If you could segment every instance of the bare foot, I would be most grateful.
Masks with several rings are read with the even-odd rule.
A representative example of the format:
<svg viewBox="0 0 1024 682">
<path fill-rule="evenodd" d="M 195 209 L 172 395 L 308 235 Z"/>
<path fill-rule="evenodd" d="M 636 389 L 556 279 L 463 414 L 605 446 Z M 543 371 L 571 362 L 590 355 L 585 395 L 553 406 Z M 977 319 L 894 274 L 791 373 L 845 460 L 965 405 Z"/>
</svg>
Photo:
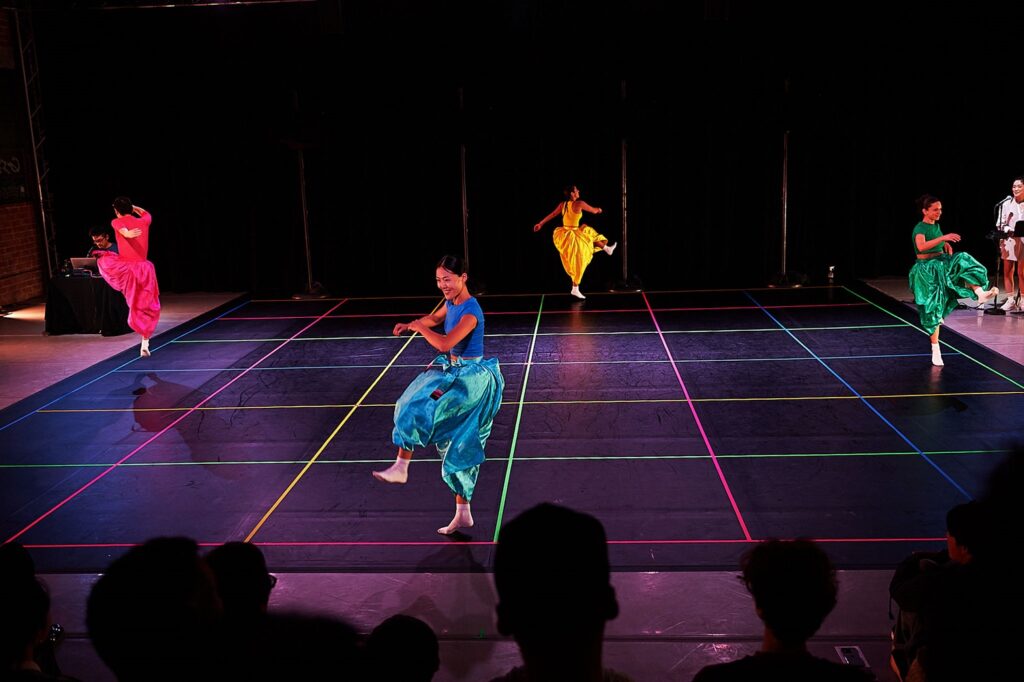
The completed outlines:
<svg viewBox="0 0 1024 682">
<path fill-rule="evenodd" d="M 373 477 L 381 481 L 390 483 L 403 484 L 407 482 L 408 478 L 408 474 L 407 467 L 401 467 L 397 463 L 383 471 L 376 471 L 372 472 Z"/>
<path fill-rule="evenodd" d="M 474 524 L 471 514 L 467 513 L 464 515 L 457 513 L 448 525 L 437 530 L 438 533 L 444 535 L 450 535 L 462 528 L 471 528 Z"/>
</svg>

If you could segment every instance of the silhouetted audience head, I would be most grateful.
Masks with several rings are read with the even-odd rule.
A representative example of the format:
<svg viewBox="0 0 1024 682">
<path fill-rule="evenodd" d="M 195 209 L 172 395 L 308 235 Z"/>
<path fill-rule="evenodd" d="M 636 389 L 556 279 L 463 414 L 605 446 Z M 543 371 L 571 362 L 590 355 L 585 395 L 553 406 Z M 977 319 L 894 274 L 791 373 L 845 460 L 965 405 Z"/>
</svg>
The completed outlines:
<svg viewBox="0 0 1024 682">
<path fill-rule="evenodd" d="M 366 642 L 367 671 L 373 679 L 398 680 L 405 682 L 429 682 L 440 667 L 438 639 L 429 625 L 420 619 L 399 613 L 384 620 L 371 632 Z"/>
<path fill-rule="evenodd" d="M 254 623 L 252 628 L 229 628 L 227 647 L 230 654 L 230 673 L 225 679 L 247 680 L 251 682 L 297 680 L 333 680 L 346 681 L 355 679 L 359 661 L 358 632 L 343 620 L 328 616 L 270 612 Z"/>
<path fill-rule="evenodd" d="M 255 544 L 243 542 L 228 542 L 211 550 L 206 556 L 206 561 L 215 576 L 217 588 L 226 617 L 249 617 L 265 612 L 269 601 L 270 592 L 276 583 L 276 577 L 269 574 L 263 553 Z"/>
<path fill-rule="evenodd" d="M 694 676 L 694 682 L 752 681 L 765 680 L 817 680 L 835 682 L 869 682 L 876 679 L 868 667 L 846 664 L 812 655 L 806 643 L 817 631 L 837 603 L 838 588 L 835 569 L 826 553 L 812 541 L 803 539 L 789 541 L 772 539 L 760 543 L 745 552 L 741 559 L 742 579 L 753 599 L 757 614 L 765 624 L 762 641 L 757 653 L 726 662 L 708 664 Z"/>
<path fill-rule="evenodd" d="M 495 554 L 494 577 L 498 598 L 497 612 L 498 628 L 501 633 L 514 636 L 522 645 L 530 642 L 561 641 L 579 636 L 584 638 L 602 634 L 606 622 L 618 616 L 618 605 L 611 581 L 606 536 L 602 525 L 595 517 L 560 506 L 546 503 L 531 508 L 510 521 L 501 529 Z"/>
<path fill-rule="evenodd" d="M 28 551 L 20 542 L 8 542 L 0 545 L 0 582 L 7 583 L 13 580 L 25 579 L 35 576 L 35 563 Z"/>
<path fill-rule="evenodd" d="M 972 501 L 955 506 L 948 511 L 946 516 L 947 538 L 947 547 L 951 559 L 960 563 L 966 563 L 979 558 L 985 558 L 991 547 L 992 523 L 988 508 L 980 502 Z"/>
<path fill-rule="evenodd" d="M 27 549 L 17 541 L 0 545 L 0 671 L 12 668 L 21 668 L 21 674 L 40 680 L 59 680 L 74 682 L 72 678 L 61 675 L 55 654 L 56 639 L 63 629 L 58 625 L 51 626 L 50 610 L 51 602 L 48 590 L 44 582 L 35 575 L 35 564 Z M 8 679 L 0 672 L 0 679 Z M 53 626 L 57 631 L 51 632 Z"/>
<path fill-rule="evenodd" d="M 87 627 L 96 651 L 120 680 L 193 679 L 211 674 L 217 661 L 215 650 L 219 644 L 218 625 L 221 610 L 212 575 L 199 555 L 196 542 L 185 537 L 154 538 L 133 548 L 112 563 L 93 587 L 87 602 Z"/>
<path fill-rule="evenodd" d="M 980 499 L 989 511 L 992 525 L 991 542 L 991 551 L 994 556 L 985 559 L 994 561 L 1015 561 L 1016 542 L 1011 539 L 1017 537 L 1021 495 L 1024 490 L 1024 482 L 1021 475 L 1024 470 L 1024 442 L 1016 445 L 1005 459 L 994 468 L 987 481 L 986 489 Z"/>
<path fill-rule="evenodd" d="M 776 639 L 788 646 L 798 645 L 808 639 L 817 631 L 836 604 L 838 590 L 835 570 L 826 553 L 810 540 L 769 540 L 760 543 L 747 552 L 741 560 L 742 579 L 753 597 L 759 615 Z"/>
<path fill-rule="evenodd" d="M 599 673 L 604 681 L 628 682 L 629 677 L 603 667 L 602 656 L 605 624 L 618 616 L 618 603 L 611 583 L 607 540 L 602 523 L 592 516 L 553 504 L 544 503 L 527 510 L 503 526 L 498 539 L 494 564 L 494 578 L 497 594 L 497 628 L 502 634 L 514 637 L 524 664 L 491 682 L 508 682 L 535 679 L 553 680 L 592 679 Z"/>
<path fill-rule="evenodd" d="M 8 581 L 6 572 L 0 588 L 0 678 L 4 677 L 3 672 L 19 668 L 22 664 L 33 661 L 36 645 L 42 643 L 48 634 L 50 599 L 46 589 L 34 575 L 25 576 L 21 575 Z"/>
</svg>

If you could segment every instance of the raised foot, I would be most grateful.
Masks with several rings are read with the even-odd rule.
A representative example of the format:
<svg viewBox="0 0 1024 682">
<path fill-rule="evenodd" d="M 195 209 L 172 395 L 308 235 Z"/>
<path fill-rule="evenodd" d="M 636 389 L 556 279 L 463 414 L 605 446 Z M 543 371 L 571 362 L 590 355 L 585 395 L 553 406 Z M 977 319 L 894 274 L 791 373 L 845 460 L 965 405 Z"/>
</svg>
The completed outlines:
<svg viewBox="0 0 1024 682">
<path fill-rule="evenodd" d="M 992 288 L 978 296 L 978 301 L 979 305 L 984 303 L 993 298 L 998 296 L 999 290 L 997 287 L 992 287 Z"/>
<path fill-rule="evenodd" d="M 380 481 L 389 483 L 402 484 L 406 483 L 408 479 L 408 472 L 400 470 L 395 466 L 393 466 L 383 471 L 376 471 L 372 472 L 373 477 Z"/>
</svg>

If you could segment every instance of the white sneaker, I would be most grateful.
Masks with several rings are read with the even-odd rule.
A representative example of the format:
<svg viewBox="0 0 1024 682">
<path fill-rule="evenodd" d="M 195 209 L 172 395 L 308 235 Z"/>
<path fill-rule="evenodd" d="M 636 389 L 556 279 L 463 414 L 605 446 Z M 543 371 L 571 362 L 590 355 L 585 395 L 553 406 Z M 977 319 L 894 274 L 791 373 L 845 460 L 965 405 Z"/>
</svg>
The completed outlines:
<svg viewBox="0 0 1024 682">
<path fill-rule="evenodd" d="M 987 291 L 981 293 L 978 297 L 978 304 L 980 305 L 986 302 L 990 299 L 994 298 L 998 296 L 999 290 L 997 287 L 993 287 Z"/>
<path fill-rule="evenodd" d="M 601 248 L 609 255 L 612 255 L 614 251 L 617 247 L 617 243 L 614 243 L 610 245 L 607 244 Z"/>
<path fill-rule="evenodd" d="M 1015 302 L 1012 297 L 1008 297 L 1004 303 L 1000 308 L 1005 311 L 1012 311 L 1015 307 Z"/>
<path fill-rule="evenodd" d="M 580 299 L 584 299 L 586 298 L 580 291 L 578 285 L 574 285 L 571 290 L 571 295 L 576 297 Z"/>
</svg>

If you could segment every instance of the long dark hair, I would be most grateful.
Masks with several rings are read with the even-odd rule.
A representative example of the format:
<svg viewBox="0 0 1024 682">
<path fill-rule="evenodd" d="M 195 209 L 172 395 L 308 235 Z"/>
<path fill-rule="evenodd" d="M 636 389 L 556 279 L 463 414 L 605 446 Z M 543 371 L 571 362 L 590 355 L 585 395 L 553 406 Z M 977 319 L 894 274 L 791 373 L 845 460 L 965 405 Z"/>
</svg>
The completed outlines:
<svg viewBox="0 0 1024 682">
<path fill-rule="evenodd" d="M 563 189 L 563 194 L 565 198 L 562 208 L 563 217 L 568 209 L 568 203 L 572 200 L 571 196 L 574 189 L 579 189 L 575 183 L 568 183 Z"/>
</svg>

